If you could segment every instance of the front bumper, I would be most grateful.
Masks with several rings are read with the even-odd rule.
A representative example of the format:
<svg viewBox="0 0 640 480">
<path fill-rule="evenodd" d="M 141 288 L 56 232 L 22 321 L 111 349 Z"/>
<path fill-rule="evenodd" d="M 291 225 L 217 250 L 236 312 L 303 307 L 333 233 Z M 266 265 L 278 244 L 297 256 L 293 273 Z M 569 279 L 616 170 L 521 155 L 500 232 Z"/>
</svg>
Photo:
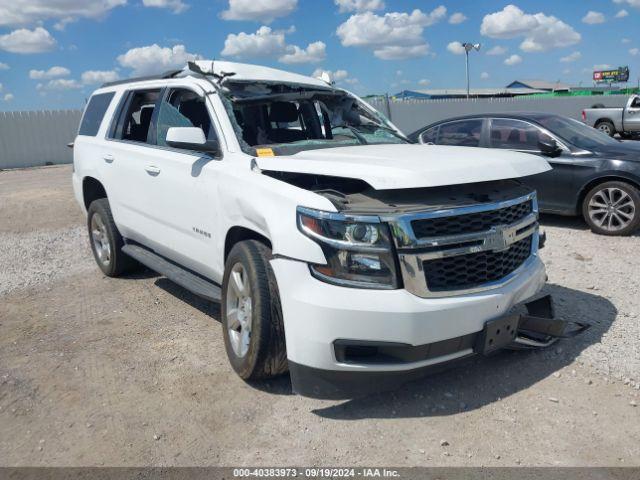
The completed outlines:
<svg viewBox="0 0 640 480">
<path fill-rule="evenodd" d="M 464 358 L 474 353 L 474 346 L 469 341 L 470 336 L 482 331 L 488 320 L 506 315 L 516 305 L 524 302 L 537 294 L 547 280 L 543 263 L 536 257 L 534 261 L 511 282 L 494 290 L 446 298 L 422 298 L 403 290 L 365 290 L 341 287 L 324 283 L 312 277 L 306 263 L 283 258 L 275 259 L 271 262 L 278 282 L 285 326 L 287 352 L 294 391 L 304 395 L 331 398 L 350 398 L 354 393 L 342 389 L 322 388 L 322 384 L 334 382 L 341 387 L 359 384 L 381 386 L 384 378 L 390 378 L 392 384 L 401 383 L 445 363 Z M 336 356 L 336 342 L 342 339 L 370 342 L 381 342 L 419 347 L 433 344 L 447 347 L 418 356 L 409 356 L 403 361 L 378 359 L 375 363 L 347 361 Z M 458 348 L 452 348 L 451 344 L 459 341 Z M 336 381 L 346 377 L 346 382 Z M 323 380 L 314 383 L 313 378 Z"/>
</svg>

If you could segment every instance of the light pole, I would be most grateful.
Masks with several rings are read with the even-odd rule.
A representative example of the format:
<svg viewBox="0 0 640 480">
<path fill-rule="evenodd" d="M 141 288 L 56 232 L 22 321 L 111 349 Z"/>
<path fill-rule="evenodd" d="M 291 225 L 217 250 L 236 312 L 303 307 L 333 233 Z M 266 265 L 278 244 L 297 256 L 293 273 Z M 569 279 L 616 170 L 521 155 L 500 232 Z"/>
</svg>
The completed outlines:
<svg viewBox="0 0 640 480">
<path fill-rule="evenodd" d="M 465 48 L 466 64 L 466 70 L 467 92 L 467 99 L 471 98 L 470 97 L 470 78 L 469 73 L 470 75 L 469 68 L 469 53 L 474 49 L 477 51 L 479 51 L 481 47 L 480 43 L 473 44 L 466 42 L 461 45 Z"/>
</svg>

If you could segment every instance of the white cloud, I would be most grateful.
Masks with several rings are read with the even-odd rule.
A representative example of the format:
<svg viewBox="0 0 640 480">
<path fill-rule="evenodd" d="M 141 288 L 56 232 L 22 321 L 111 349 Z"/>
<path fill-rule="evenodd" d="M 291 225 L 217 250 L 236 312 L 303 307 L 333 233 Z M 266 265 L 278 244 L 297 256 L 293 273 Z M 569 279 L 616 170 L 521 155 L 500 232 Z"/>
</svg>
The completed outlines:
<svg viewBox="0 0 640 480">
<path fill-rule="evenodd" d="M 14 100 L 14 95 L 10 93 L 8 93 L 3 96 L 5 102 L 10 102 Z"/>
<path fill-rule="evenodd" d="M 508 48 L 498 45 L 497 45 L 489 49 L 486 53 L 486 55 L 495 56 L 505 55 L 508 50 Z"/>
<path fill-rule="evenodd" d="M 614 0 L 615 3 L 620 4 L 626 4 L 632 7 L 639 8 L 640 8 L 640 0 Z"/>
<path fill-rule="evenodd" d="M 490 76 L 488 72 L 482 72 L 480 76 L 480 77 L 482 80 L 486 80 L 490 78 Z"/>
<path fill-rule="evenodd" d="M 451 15 L 449 19 L 449 24 L 460 24 L 467 20 L 467 18 L 464 14 L 460 12 L 456 12 Z"/>
<path fill-rule="evenodd" d="M 50 80 L 48 82 L 39 84 L 35 87 L 39 91 L 60 91 L 78 89 L 82 88 L 82 85 L 73 79 L 65 79 L 60 78 L 56 79 Z"/>
<path fill-rule="evenodd" d="M 561 72 L 565 75 L 567 75 L 571 73 L 571 69 L 567 68 L 565 69 Z"/>
<path fill-rule="evenodd" d="M 339 69 L 334 71 L 318 68 L 314 70 L 311 76 L 315 78 L 321 78 L 323 73 L 327 73 L 334 82 L 338 84 L 343 83 L 354 84 L 359 82 L 357 78 L 349 77 L 349 72 L 343 69 Z"/>
<path fill-rule="evenodd" d="M 629 14 L 629 13 L 626 9 L 622 9 L 616 13 L 615 18 L 623 18 L 628 16 Z"/>
<path fill-rule="evenodd" d="M 581 52 L 577 51 L 575 51 L 570 54 L 561 58 L 560 61 L 564 63 L 574 62 L 575 61 L 579 60 L 582 56 Z"/>
<path fill-rule="evenodd" d="M 432 82 L 428 79 L 422 79 L 418 81 L 418 84 L 421 86 L 429 86 L 431 83 Z"/>
<path fill-rule="evenodd" d="M 54 66 L 47 70 L 30 70 L 29 74 L 29 78 L 38 80 L 47 79 L 51 79 L 60 77 L 64 77 L 70 75 L 70 70 L 64 67 L 58 66 Z"/>
<path fill-rule="evenodd" d="M 229 34 L 226 39 L 224 45 L 221 55 L 226 56 L 240 58 L 271 57 L 284 54 L 286 50 L 285 31 L 274 31 L 269 27 L 265 26 L 261 26 L 256 32 L 248 34 L 244 32 L 236 34 Z"/>
<path fill-rule="evenodd" d="M 417 9 L 410 13 L 401 13 L 397 12 L 387 13 L 382 16 L 369 12 L 355 14 L 339 26 L 336 32 L 343 46 L 350 47 L 360 47 L 372 49 L 375 56 L 384 60 L 403 59 L 423 56 L 429 53 L 429 46 L 422 36 L 424 29 L 440 21 L 446 17 L 447 10 L 444 6 L 440 6 L 427 14 Z"/>
<path fill-rule="evenodd" d="M 504 60 L 504 64 L 509 66 L 513 66 L 518 64 L 522 62 L 522 57 L 516 54 L 514 54 Z"/>
<path fill-rule="evenodd" d="M 626 44 L 630 43 L 632 41 L 628 38 L 622 38 L 621 41 L 621 43 Z"/>
<path fill-rule="evenodd" d="M 297 8 L 297 0 L 229 0 L 229 8 L 220 14 L 221 18 L 225 20 L 245 20 L 269 23 L 278 18 L 286 16 L 292 13 Z"/>
<path fill-rule="evenodd" d="M 582 19 L 583 23 L 592 25 L 595 24 L 600 24 L 605 22 L 605 17 L 603 13 L 594 11 L 588 11 L 588 12 Z"/>
<path fill-rule="evenodd" d="M 181 0 L 143 0 L 143 4 L 145 7 L 164 8 L 170 9 L 173 13 L 178 14 L 183 12 L 190 7 Z"/>
<path fill-rule="evenodd" d="M 629 49 L 629 54 L 633 56 L 637 56 L 640 55 L 640 49 L 638 48 L 631 48 L 633 49 Z"/>
<path fill-rule="evenodd" d="M 597 64 L 593 66 L 593 70 L 608 70 L 612 68 L 613 67 L 609 64 Z"/>
<path fill-rule="evenodd" d="M 550 49 L 570 46 L 580 42 L 582 36 L 570 26 L 553 16 L 548 16 L 543 13 L 527 14 L 514 5 L 508 5 L 501 11 L 486 15 L 483 19 L 481 26 L 481 34 L 492 38 L 509 39 L 520 37 L 524 38 L 520 46 L 523 51 L 530 52 L 542 52 Z"/>
<path fill-rule="evenodd" d="M 3 88 L 3 84 L 1 82 L 0 85 L 0 92 L 2 92 L 4 87 Z"/>
<path fill-rule="evenodd" d="M 65 24 L 73 21 L 80 17 L 87 18 L 101 18 L 112 9 L 126 4 L 128 0 L 2 0 L 0 4 L 0 26 L 13 26 L 28 25 L 52 19 L 59 20 L 59 27 L 63 28 Z"/>
<path fill-rule="evenodd" d="M 8 34 L 0 35 L 0 49 L 13 53 L 26 54 L 42 53 L 54 49 L 56 45 L 56 41 L 47 30 L 41 27 L 37 27 L 34 30 L 22 29 L 15 30 Z"/>
<path fill-rule="evenodd" d="M 368 11 L 380 10 L 385 8 L 385 4 L 383 0 L 334 0 L 334 2 L 339 8 L 340 13 L 352 12 L 356 12 L 360 13 Z"/>
<path fill-rule="evenodd" d="M 447 50 L 452 53 L 456 55 L 461 55 L 465 53 L 465 49 L 461 42 L 455 41 L 454 42 L 450 42 L 447 46 Z"/>
<path fill-rule="evenodd" d="M 119 75 L 117 71 L 113 70 L 105 71 L 89 70 L 82 73 L 81 78 L 82 83 L 86 85 L 90 85 L 106 83 L 115 81 L 119 79 Z"/>
<path fill-rule="evenodd" d="M 287 53 L 279 58 L 280 62 L 287 64 L 316 63 L 323 61 L 326 57 L 326 46 L 324 42 L 318 41 L 310 44 L 304 49 L 294 45 L 287 47 Z"/>
<path fill-rule="evenodd" d="M 10 68 L 8 64 L 0 62 L 0 71 L 5 70 L 9 70 Z"/>
<path fill-rule="evenodd" d="M 295 27 L 286 31 L 274 30 L 266 26 L 262 26 L 254 33 L 241 32 L 237 34 L 228 34 L 221 55 L 227 57 L 234 57 L 239 59 L 273 57 L 277 57 L 280 62 L 287 64 L 315 63 L 323 61 L 326 57 L 326 43 L 319 41 L 311 43 L 304 49 L 296 45 L 287 45 L 285 37 L 287 33 L 295 32 Z"/>
<path fill-rule="evenodd" d="M 181 67 L 186 65 L 188 61 L 191 61 L 202 58 L 199 55 L 187 52 L 185 45 L 176 45 L 172 48 L 166 47 L 161 47 L 155 43 L 153 45 L 134 48 L 117 57 L 117 60 L 120 65 L 127 68 L 131 68 L 136 75 L 144 75 L 158 73 L 168 70 Z"/>
</svg>

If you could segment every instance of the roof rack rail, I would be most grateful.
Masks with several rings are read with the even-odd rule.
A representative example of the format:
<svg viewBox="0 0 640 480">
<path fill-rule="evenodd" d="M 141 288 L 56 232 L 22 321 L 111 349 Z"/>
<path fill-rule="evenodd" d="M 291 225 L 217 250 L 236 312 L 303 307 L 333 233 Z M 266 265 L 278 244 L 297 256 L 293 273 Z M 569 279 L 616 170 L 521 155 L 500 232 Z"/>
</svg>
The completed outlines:
<svg viewBox="0 0 640 480">
<path fill-rule="evenodd" d="M 177 69 L 173 70 L 170 70 L 158 75 L 154 75 L 146 76 L 136 77 L 104 83 L 100 88 L 104 88 L 109 87 L 131 83 L 153 80 L 174 78 L 178 74 L 183 72 L 183 69 Z"/>
</svg>

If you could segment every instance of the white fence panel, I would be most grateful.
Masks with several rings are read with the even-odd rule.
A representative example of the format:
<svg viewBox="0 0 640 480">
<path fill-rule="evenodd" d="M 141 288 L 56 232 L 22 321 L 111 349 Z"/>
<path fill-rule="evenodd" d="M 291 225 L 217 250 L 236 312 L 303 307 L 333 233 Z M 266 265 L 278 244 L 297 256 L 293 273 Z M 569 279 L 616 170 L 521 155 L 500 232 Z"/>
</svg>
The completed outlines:
<svg viewBox="0 0 640 480">
<path fill-rule="evenodd" d="M 0 169 L 27 167 L 71 163 L 72 159 L 72 150 L 68 148 L 67 144 L 73 141 L 76 135 L 82 113 L 81 109 L 52 111 L 0 112 Z"/>
</svg>

